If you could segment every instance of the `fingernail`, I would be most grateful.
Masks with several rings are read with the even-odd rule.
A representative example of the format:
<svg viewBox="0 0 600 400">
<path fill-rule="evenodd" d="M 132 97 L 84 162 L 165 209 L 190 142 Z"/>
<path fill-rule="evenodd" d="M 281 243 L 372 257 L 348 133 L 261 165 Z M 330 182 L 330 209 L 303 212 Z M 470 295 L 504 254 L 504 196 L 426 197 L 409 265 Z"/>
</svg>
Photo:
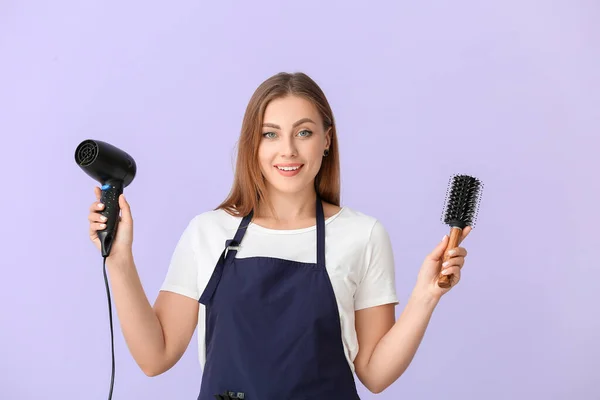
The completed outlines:
<svg viewBox="0 0 600 400">
<path fill-rule="evenodd" d="M 443 270 L 442 273 L 443 275 L 447 275 L 451 273 L 450 270 L 446 269 L 447 270 Z"/>
<path fill-rule="evenodd" d="M 442 242 L 446 239 L 447 235 L 444 235 L 442 239 Z"/>
<path fill-rule="evenodd" d="M 100 228 L 104 229 L 106 226 L 105 224 L 100 224 Z"/>
<path fill-rule="evenodd" d="M 450 255 L 454 255 L 456 252 L 456 250 L 451 250 L 447 253 Z"/>
<path fill-rule="evenodd" d="M 97 206 L 98 208 L 102 208 L 103 206 L 102 202 L 101 204 L 100 202 Z"/>
<path fill-rule="evenodd" d="M 102 216 L 99 218 L 103 221 L 106 221 L 107 219 L 107 217 L 103 216 Z"/>
<path fill-rule="evenodd" d="M 449 265 L 449 261 L 447 261 L 443 263 L 442 266 L 445 267 L 448 265 Z"/>
</svg>

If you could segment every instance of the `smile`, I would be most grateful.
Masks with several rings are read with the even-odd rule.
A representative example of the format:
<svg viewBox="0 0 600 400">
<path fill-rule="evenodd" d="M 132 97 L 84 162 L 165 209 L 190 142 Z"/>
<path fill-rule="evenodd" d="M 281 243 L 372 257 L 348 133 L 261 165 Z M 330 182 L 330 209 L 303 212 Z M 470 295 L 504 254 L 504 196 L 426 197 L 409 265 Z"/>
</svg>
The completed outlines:
<svg viewBox="0 0 600 400">
<path fill-rule="evenodd" d="M 303 164 L 292 164 L 288 165 L 275 165 L 275 167 L 279 172 L 282 175 L 288 177 L 296 175 L 300 171 L 303 166 Z"/>
</svg>

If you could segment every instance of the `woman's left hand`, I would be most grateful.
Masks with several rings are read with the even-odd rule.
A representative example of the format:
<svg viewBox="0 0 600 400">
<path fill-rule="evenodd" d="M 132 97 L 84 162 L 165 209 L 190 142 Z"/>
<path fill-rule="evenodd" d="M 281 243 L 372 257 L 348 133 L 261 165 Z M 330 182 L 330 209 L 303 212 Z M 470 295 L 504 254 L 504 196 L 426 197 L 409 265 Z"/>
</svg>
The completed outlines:
<svg viewBox="0 0 600 400">
<path fill-rule="evenodd" d="M 446 234 L 443 239 L 425 259 L 418 274 L 417 286 L 420 290 L 424 290 L 435 298 L 439 298 L 453 288 L 460 280 L 462 267 L 464 266 L 467 251 L 464 247 L 460 247 L 461 242 L 467 237 L 472 228 L 467 225 L 462 231 L 457 247 L 453 249 L 448 249 L 450 258 L 448 260 L 446 265 L 442 265 L 444 254 L 450 238 Z M 451 285 L 448 289 L 439 287 L 438 282 L 439 274 L 442 271 L 451 275 Z"/>
</svg>

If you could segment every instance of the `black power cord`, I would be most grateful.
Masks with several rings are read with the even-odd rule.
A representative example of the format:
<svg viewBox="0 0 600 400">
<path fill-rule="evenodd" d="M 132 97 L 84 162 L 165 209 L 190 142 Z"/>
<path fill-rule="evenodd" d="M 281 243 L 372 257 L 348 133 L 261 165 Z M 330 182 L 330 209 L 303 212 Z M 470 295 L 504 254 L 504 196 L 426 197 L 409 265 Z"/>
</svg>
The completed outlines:
<svg viewBox="0 0 600 400">
<path fill-rule="evenodd" d="M 112 363 L 112 367 L 110 387 L 109 391 L 108 400 L 111 400 L 113 391 L 115 374 L 115 363 L 114 340 L 113 325 L 112 310 L 111 299 L 109 285 L 106 270 L 106 257 L 103 257 L 103 270 L 104 278 L 106 289 L 108 302 L 109 318 L 110 327 L 111 345 Z"/>
</svg>

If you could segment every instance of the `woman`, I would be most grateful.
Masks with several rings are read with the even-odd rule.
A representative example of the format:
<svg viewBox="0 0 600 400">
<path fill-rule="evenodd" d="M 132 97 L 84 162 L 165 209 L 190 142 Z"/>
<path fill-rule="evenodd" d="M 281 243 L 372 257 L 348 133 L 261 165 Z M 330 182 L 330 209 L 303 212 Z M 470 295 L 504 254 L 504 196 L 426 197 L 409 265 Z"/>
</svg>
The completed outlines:
<svg viewBox="0 0 600 400">
<path fill-rule="evenodd" d="M 216 209 L 193 217 L 177 244 L 165 280 L 154 306 L 150 305 L 137 274 L 132 251 L 133 223 L 129 205 L 123 196 L 119 199 L 122 220 L 107 265 L 111 278 L 114 301 L 127 345 L 140 368 L 151 377 L 169 370 L 183 355 L 197 326 L 200 358 L 203 371 L 199 400 L 219 398 L 272 399 L 358 399 L 353 373 L 371 391 L 378 394 L 395 381 L 408 367 L 420 343 L 436 304 L 447 290 L 436 285 L 440 270 L 453 275 L 453 286 L 458 282 L 467 250 L 457 247 L 448 265 L 440 265 L 447 242 L 446 236 L 425 259 L 409 301 L 399 319 L 395 320 L 396 291 L 392 248 L 387 232 L 379 221 L 348 207 L 340 207 L 340 173 L 336 127 L 328 101 L 318 85 L 306 75 L 280 73 L 260 84 L 247 108 L 242 125 L 234 184 L 229 197 Z M 100 248 L 96 230 L 104 229 L 98 213 L 100 189 L 95 187 L 96 199 L 89 215 L 91 240 Z M 462 240 L 469 234 L 470 227 L 464 229 Z"/>
</svg>

